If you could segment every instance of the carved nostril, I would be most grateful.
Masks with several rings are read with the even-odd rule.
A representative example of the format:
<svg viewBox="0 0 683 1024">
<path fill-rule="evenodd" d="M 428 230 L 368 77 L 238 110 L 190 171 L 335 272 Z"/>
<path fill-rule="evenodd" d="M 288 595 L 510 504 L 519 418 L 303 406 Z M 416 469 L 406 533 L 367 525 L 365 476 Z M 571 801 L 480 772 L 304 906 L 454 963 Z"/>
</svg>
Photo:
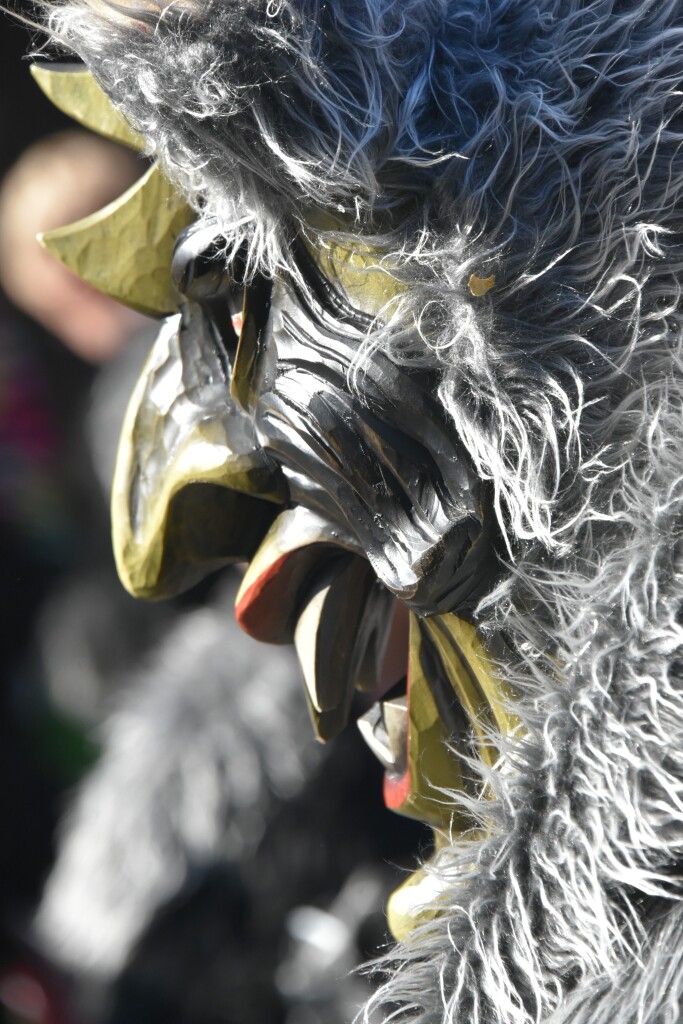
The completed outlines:
<svg viewBox="0 0 683 1024">
<path fill-rule="evenodd" d="M 211 322 L 225 349 L 230 365 L 230 397 L 247 413 L 253 411 L 258 395 L 271 305 L 272 281 L 262 276 L 245 282 L 245 257 L 241 251 L 227 266 L 224 240 L 212 222 L 191 225 L 181 236 L 175 248 L 172 271 L 175 288 L 187 302 L 184 307 L 186 315 L 191 314 L 191 305 L 198 305 Z"/>
</svg>

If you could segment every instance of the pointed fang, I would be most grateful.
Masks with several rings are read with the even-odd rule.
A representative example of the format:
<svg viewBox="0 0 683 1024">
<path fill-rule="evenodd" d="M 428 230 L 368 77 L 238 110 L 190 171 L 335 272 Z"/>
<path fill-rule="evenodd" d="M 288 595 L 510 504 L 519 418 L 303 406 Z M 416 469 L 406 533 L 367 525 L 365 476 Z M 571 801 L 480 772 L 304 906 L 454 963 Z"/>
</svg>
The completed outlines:
<svg viewBox="0 0 683 1024">
<path fill-rule="evenodd" d="M 405 695 L 382 703 L 382 714 L 390 750 L 396 771 L 404 771 L 407 755 L 408 710 L 407 697 Z"/>
<path fill-rule="evenodd" d="M 319 713 L 339 708 L 348 709 L 353 694 L 359 659 L 357 645 L 359 619 L 366 602 L 367 594 L 372 578 L 368 563 L 358 557 L 346 555 L 335 559 L 319 576 L 298 619 L 294 635 L 295 644 L 305 678 L 308 695 L 314 709 Z"/>
</svg>

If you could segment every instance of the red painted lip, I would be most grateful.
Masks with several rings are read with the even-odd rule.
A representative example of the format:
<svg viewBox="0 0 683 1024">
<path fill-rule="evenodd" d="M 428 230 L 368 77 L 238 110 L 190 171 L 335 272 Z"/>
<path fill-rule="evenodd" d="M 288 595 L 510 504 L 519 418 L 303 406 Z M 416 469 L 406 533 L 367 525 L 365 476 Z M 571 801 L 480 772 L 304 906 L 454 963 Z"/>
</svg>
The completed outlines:
<svg viewBox="0 0 683 1024">
<path fill-rule="evenodd" d="M 283 567 L 292 557 L 291 552 L 283 555 L 269 566 L 246 591 L 235 606 L 235 613 L 238 624 L 244 631 L 255 639 L 265 642 L 276 642 L 270 639 L 274 635 L 279 635 L 282 630 L 282 614 L 278 591 L 278 578 Z M 283 588 L 281 581 L 279 590 Z"/>
<path fill-rule="evenodd" d="M 383 795 L 385 806 L 389 809 L 396 812 L 400 812 L 411 794 L 412 782 L 409 766 L 402 775 L 398 776 L 385 772 L 383 790 Z"/>
<path fill-rule="evenodd" d="M 300 609 L 299 599 L 309 580 L 324 567 L 326 560 L 336 557 L 350 557 L 343 550 L 327 542 L 308 542 L 283 553 L 268 565 L 251 584 L 247 589 L 240 593 L 235 609 L 236 619 L 241 628 L 255 639 L 263 642 L 279 644 L 291 643 Z"/>
</svg>

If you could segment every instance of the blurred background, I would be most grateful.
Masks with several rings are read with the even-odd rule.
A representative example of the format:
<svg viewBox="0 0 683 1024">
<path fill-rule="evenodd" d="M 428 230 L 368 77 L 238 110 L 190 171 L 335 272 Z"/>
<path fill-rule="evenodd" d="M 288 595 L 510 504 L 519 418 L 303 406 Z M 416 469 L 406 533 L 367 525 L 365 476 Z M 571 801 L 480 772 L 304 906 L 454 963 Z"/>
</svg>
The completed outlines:
<svg viewBox="0 0 683 1024">
<path fill-rule="evenodd" d="M 376 981 L 349 971 L 387 946 L 383 905 L 427 840 L 420 828 L 384 810 L 380 768 L 352 728 L 325 749 L 314 744 L 297 667 L 289 650 L 253 644 L 232 623 L 233 574 L 224 572 L 177 601 L 147 606 L 129 598 L 118 583 L 109 544 L 108 491 L 118 429 L 132 386 L 155 335 L 155 324 L 116 305 L 70 276 L 39 248 L 34 235 L 91 213 L 120 194 L 145 169 L 138 157 L 76 128 L 44 98 L 30 76 L 26 54 L 45 40 L 5 14 L 0 14 L 0 883 L 0 1024 L 155 1024 L 335 1024 L 350 1021 Z"/>
</svg>

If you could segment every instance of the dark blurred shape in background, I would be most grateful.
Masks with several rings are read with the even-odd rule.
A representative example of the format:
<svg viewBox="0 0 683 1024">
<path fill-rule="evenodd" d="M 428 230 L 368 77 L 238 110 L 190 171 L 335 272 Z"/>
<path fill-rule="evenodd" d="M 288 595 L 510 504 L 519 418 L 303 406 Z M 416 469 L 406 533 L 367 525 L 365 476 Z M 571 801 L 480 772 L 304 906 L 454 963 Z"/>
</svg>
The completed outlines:
<svg viewBox="0 0 683 1024">
<path fill-rule="evenodd" d="M 4 174 L 26 148 L 34 141 L 52 132 L 73 127 L 72 121 L 45 102 L 44 98 L 29 79 L 27 54 L 34 48 L 40 46 L 44 38 L 8 15 L 0 12 L 0 95 L 2 99 L 0 106 L 0 174 Z M 27 4 L 10 3 L 3 5 L 18 11 L 22 11 L 30 17 L 30 8 Z"/>
<path fill-rule="evenodd" d="M 35 232 L 91 212 L 120 193 L 141 172 L 129 155 L 73 129 L 72 123 L 45 100 L 30 76 L 26 53 L 42 41 L 35 33 L 0 12 L 0 412 L 0 1021 L 64 1021 L 64 987 L 31 949 L 26 926 L 54 857 L 54 829 L 70 788 L 91 761 L 95 752 L 86 727 L 51 700 L 41 648 L 42 618 L 55 603 L 62 588 L 95 565 L 97 575 L 108 577 L 112 591 L 117 582 L 108 543 L 106 500 L 92 468 L 83 427 L 96 364 L 113 354 L 139 325 L 97 294 L 88 296 L 80 283 L 51 263 L 35 241 Z M 78 664 L 78 651 L 72 651 L 72 665 Z"/>
</svg>

